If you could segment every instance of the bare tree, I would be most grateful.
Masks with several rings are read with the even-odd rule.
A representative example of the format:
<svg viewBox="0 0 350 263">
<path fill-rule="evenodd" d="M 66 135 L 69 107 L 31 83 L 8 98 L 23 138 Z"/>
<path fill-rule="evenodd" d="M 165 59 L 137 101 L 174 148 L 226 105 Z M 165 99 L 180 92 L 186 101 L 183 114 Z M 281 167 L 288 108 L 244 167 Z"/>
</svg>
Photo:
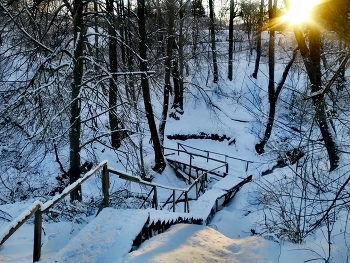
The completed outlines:
<svg viewBox="0 0 350 263">
<path fill-rule="evenodd" d="M 294 28 L 295 35 L 301 55 L 302 55 L 304 63 L 309 79 L 311 83 L 311 93 L 318 93 L 322 89 L 321 70 L 321 42 L 320 33 L 319 29 L 315 26 L 309 25 L 309 48 L 306 44 L 306 40 L 304 36 L 302 31 L 297 27 Z M 331 171 L 337 168 L 339 159 L 337 147 L 334 139 L 334 135 L 331 133 L 328 122 L 325 108 L 325 104 L 323 95 L 322 93 L 312 97 L 313 104 L 315 109 L 315 118 L 320 130 L 328 154 L 330 165 L 330 169 Z"/>
<path fill-rule="evenodd" d="M 141 80 L 141 84 L 142 88 L 144 105 L 145 109 L 152 140 L 155 156 L 155 165 L 153 168 L 154 171 L 161 172 L 163 171 L 166 165 L 163 155 L 162 146 L 159 137 L 154 117 L 149 85 L 148 75 L 147 74 L 148 70 L 147 59 L 147 37 L 146 32 L 145 1 L 143 0 L 138 0 L 138 29 L 140 38 L 139 49 L 140 59 Z"/>
<path fill-rule="evenodd" d="M 166 5 L 168 20 L 167 33 L 166 52 L 166 56 L 164 64 L 165 68 L 164 86 L 163 97 L 164 95 L 163 102 L 163 107 L 161 119 L 159 127 L 159 132 L 160 142 L 163 146 L 164 140 L 164 134 L 169 105 L 169 92 L 172 90 L 171 85 L 171 75 L 172 63 L 174 59 L 173 56 L 173 45 L 175 42 L 175 14 L 176 0 L 166 0 Z"/>
</svg>

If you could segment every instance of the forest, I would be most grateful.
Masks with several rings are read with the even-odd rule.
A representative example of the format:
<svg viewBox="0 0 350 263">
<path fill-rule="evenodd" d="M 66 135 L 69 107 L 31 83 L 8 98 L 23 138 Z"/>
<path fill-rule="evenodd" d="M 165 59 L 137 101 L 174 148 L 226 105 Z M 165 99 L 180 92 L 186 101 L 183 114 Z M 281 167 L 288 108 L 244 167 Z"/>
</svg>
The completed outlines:
<svg viewBox="0 0 350 263">
<path fill-rule="evenodd" d="M 331 234 L 335 221 L 348 222 L 350 196 L 349 158 L 350 150 L 349 94 L 350 2 L 346 0 L 303 1 L 291 0 L 230 0 L 226 1 L 202 0 L 62 0 L 1 0 L 0 5 L 0 205 L 37 200 L 48 201 L 105 159 L 113 161 L 118 168 L 148 181 L 163 175 L 169 165 L 165 157 L 165 149 L 171 140 L 215 140 L 229 146 L 242 144 L 237 133 L 211 131 L 206 129 L 185 133 L 180 129 L 170 130 L 169 123 L 175 126 L 185 119 L 191 108 L 185 105 L 205 104 L 213 119 L 224 114 L 226 126 L 247 125 L 240 132 L 251 134 L 253 143 L 243 152 L 232 150 L 231 155 L 244 159 L 253 158 L 267 165 L 255 166 L 259 196 L 254 202 L 265 214 L 261 229 L 269 237 L 301 244 L 318 229 L 325 227 L 329 247 L 324 262 L 331 262 Z M 69 199 L 48 216 L 47 220 L 64 220 L 97 209 L 100 201 L 78 186 L 70 195 Z M 133 194 L 130 189 L 118 188 L 110 195 L 117 207 Z M 0 208 L 0 219 L 8 220 L 7 213 Z M 200 127 L 201 119 L 199 123 L 191 122 L 182 126 Z M 239 108 L 244 114 L 233 114 Z M 227 104 L 218 101 L 229 100 Z"/>
</svg>

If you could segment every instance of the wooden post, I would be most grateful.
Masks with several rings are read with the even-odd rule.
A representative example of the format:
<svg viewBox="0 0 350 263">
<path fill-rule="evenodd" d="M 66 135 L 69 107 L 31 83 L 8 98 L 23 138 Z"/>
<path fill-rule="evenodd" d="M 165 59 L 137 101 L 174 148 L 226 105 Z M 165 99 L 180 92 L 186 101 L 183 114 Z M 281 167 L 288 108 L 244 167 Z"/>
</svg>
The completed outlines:
<svg viewBox="0 0 350 263">
<path fill-rule="evenodd" d="M 156 211 L 158 208 L 158 201 L 157 194 L 157 190 L 156 186 L 153 186 L 153 191 L 154 193 L 153 200 Z"/>
<path fill-rule="evenodd" d="M 189 207 L 188 198 L 188 194 L 189 193 L 185 192 L 185 209 L 187 205 L 187 213 L 189 213 Z"/>
<path fill-rule="evenodd" d="M 175 198 L 175 190 L 173 190 L 173 212 L 175 212 L 176 196 Z"/>
<path fill-rule="evenodd" d="M 191 177 L 190 176 L 191 176 L 192 162 L 192 154 L 190 154 L 190 162 L 189 166 L 190 164 L 189 170 L 189 185 L 191 182 Z"/>
<path fill-rule="evenodd" d="M 226 163 L 226 173 L 228 173 L 228 163 Z"/>
<path fill-rule="evenodd" d="M 41 248 L 42 230 L 42 213 L 39 207 L 39 211 L 38 209 L 35 214 L 34 224 L 34 239 L 33 258 L 33 262 L 39 261 L 39 260 L 41 256 Z"/>
<path fill-rule="evenodd" d="M 247 172 L 248 170 L 249 162 L 246 162 L 246 167 L 245 171 Z"/>
<path fill-rule="evenodd" d="M 181 144 L 177 143 L 178 152 L 177 150 L 178 154 L 179 157 L 179 151 L 180 145 Z"/>
<path fill-rule="evenodd" d="M 218 212 L 218 200 L 217 198 L 215 202 L 216 208 L 216 212 Z"/>
<path fill-rule="evenodd" d="M 207 151 L 207 163 L 209 160 L 209 151 Z"/>
<path fill-rule="evenodd" d="M 198 195 L 198 180 L 196 183 L 196 198 L 197 200 L 199 196 Z"/>
<path fill-rule="evenodd" d="M 107 165 L 105 165 L 103 166 L 102 175 L 102 188 L 104 199 L 103 205 L 104 207 L 108 207 L 109 205 L 109 173 Z"/>
</svg>

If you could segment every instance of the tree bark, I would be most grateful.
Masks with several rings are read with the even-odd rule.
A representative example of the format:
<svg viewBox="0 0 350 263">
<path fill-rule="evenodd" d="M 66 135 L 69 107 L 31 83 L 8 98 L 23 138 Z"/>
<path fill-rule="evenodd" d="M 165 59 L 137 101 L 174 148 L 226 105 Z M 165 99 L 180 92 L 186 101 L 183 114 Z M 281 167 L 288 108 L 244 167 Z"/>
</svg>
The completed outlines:
<svg viewBox="0 0 350 263">
<path fill-rule="evenodd" d="M 163 155 L 162 148 L 157 131 L 156 123 L 155 122 L 151 100 L 149 84 L 147 72 L 148 71 L 147 54 L 147 38 L 146 33 L 145 4 L 145 0 L 138 0 L 138 23 L 140 40 L 139 47 L 139 51 L 141 59 L 140 61 L 141 79 L 141 83 L 143 94 L 143 98 L 146 115 L 151 135 L 151 138 L 153 142 L 153 146 L 155 155 L 155 165 L 152 169 L 158 172 L 162 172 L 166 165 Z"/>
<path fill-rule="evenodd" d="M 82 0 L 74 0 L 73 7 L 73 19 L 74 41 L 75 50 L 74 51 L 74 59 L 73 78 L 71 98 L 72 101 L 70 110 L 71 114 L 70 122 L 71 128 L 69 133 L 70 149 L 70 163 L 69 176 L 71 185 L 80 178 L 80 143 L 81 121 L 80 115 L 81 111 L 81 105 L 80 90 L 82 82 L 83 70 L 83 62 L 81 58 L 83 55 L 83 4 Z M 82 197 L 81 186 L 78 186 L 70 195 L 71 201 L 82 201 Z"/>
</svg>

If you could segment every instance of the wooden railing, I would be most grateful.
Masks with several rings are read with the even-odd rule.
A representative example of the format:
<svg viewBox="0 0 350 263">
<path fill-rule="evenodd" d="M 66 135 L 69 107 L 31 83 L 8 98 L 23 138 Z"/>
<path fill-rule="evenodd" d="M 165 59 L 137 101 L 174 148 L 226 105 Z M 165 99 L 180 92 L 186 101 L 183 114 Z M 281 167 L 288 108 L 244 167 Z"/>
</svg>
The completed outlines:
<svg viewBox="0 0 350 263">
<path fill-rule="evenodd" d="M 188 148 L 192 149 L 206 153 L 207 161 L 211 160 L 214 158 L 210 158 L 210 154 L 214 154 L 219 156 L 223 156 L 224 157 L 224 161 L 227 162 L 227 159 L 231 159 L 236 160 L 243 162 L 245 162 L 245 171 L 247 172 L 249 167 L 249 163 L 253 163 L 253 161 L 248 160 L 230 156 L 228 155 L 212 151 L 205 150 L 194 147 L 187 145 L 178 142 L 177 145 L 178 150 L 180 150 L 180 146 L 185 152 L 188 152 L 187 149 Z M 216 158 L 215 160 L 217 160 Z"/>
<path fill-rule="evenodd" d="M 209 160 L 215 162 L 223 164 L 216 168 L 211 170 L 211 171 L 215 171 L 213 170 L 223 167 L 225 167 L 225 172 L 227 175 L 228 171 L 228 163 L 225 161 L 210 157 L 209 155 L 203 155 L 195 153 L 188 152 L 185 148 L 185 150 L 181 150 L 179 147 L 181 146 L 178 144 L 178 149 L 169 148 L 167 147 L 162 147 L 165 149 L 170 151 L 177 152 L 178 156 L 181 153 L 183 153 L 189 156 L 189 160 L 187 164 L 185 165 L 189 165 L 189 173 L 188 171 L 189 179 L 189 183 L 191 183 L 191 181 L 190 179 L 193 166 L 193 161 L 194 157 L 199 157 L 207 161 L 208 162 Z M 179 160 L 178 163 L 181 163 Z"/>
<path fill-rule="evenodd" d="M 59 202 L 72 192 L 76 188 L 84 183 L 88 179 L 102 169 L 102 177 L 101 175 L 103 199 L 99 211 L 105 207 L 109 207 L 109 173 L 115 174 L 119 176 L 119 178 L 153 187 L 147 198 L 153 193 L 152 207 L 156 209 L 160 208 L 158 203 L 157 188 L 161 188 L 171 190 L 172 193 L 163 206 L 169 203 L 171 198 L 172 208 L 173 212 L 175 212 L 175 207 L 178 202 L 183 201 L 184 203 L 184 212 L 190 213 L 189 200 L 188 194 L 195 186 L 196 192 L 196 199 L 198 199 L 200 191 L 204 190 L 208 173 L 209 173 L 221 167 L 226 167 L 227 163 L 224 163 L 218 167 L 204 172 L 196 178 L 188 188 L 176 188 L 163 185 L 142 180 L 140 177 L 136 177 L 124 172 L 116 170 L 108 166 L 107 161 L 103 161 L 95 168 L 87 173 L 81 178 L 71 185 L 65 188 L 61 194 L 57 195 L 51 200 L 44 203 L 37 201 L 28 209 L 21 214 L 14 220 L 10 224 L 10 226 L 7 231 L 0 232 L 0 245 L 4 244 L 6 240 L 22 226 L 31 216 L 35 215 L 34 222 L 34 236 L 33 259 L 33 263 L 39 260 L 41 256 L 42 221 L 42 214 L 49 210 L 53 206 Z M 181 193 L 176 200 L 176 191 Z M 179 199 L 184 195 L 184 201 Z M 196 156 L 201 156 L 196 154 L 190 154 Z M 208 157 L 210 159 L 216 160 L 215 159 Z"/>
<path fill-rule="evenodd" d="M 29 209 L 25 211 L 21 214 L 10 224 L 11 226 L 8 231 L 0 233 L 0 245 L 4 244 L 7 239 L 13 234 L 35 213 L 34 226 L 34 236 L 33 259 L 33 263 L 39 260 L 41 256 L 42 215 L 45 212 L 68 195 L 75 189 L 82 184 L 93 175 L 98 171 L 102 169 L 102 185 L 103 199 L 101 207 L 105 207 L 108 206 L 109 194 L 109 175 L 107 167 L 107 161 L 102 161 L 100 165 L 95 168 L 87 173 L 81 178 L 71 185 L 64 189 L 64 190 L 61 194 L 57 195 L 51 200 L 44 203 L 37 201 Z"/>
<path fill-rule="evenodd" d="M 160 208 L 158 200 L 157 192 L 158 192 L 157 188 L 167 189 L 172 191 L 172 193 L 166 201 L 162 207 L 163 209 L 168 202 L 172 199 L 171 204 L 172 202 L 172 209 L 175 213 L 175 205 L 181 201 L 185 202 L 184 203 L 184 212 L 189 214 L 189 201 L 188 194 L 195 186 L 196 190 L 196 199 L 198 199 L 200 191 L 204 189 L 207 175 L 210 171 L 205 172 L 200 175 L 196 180 L 194 180 L 190 186 L 186 188 L 180 188 L 163 185 L 142 180 L 140 177 L 136 177 L 124 172 L 108 167 L 108 172 L 118 175 L 122 179 L 152 187 L 151 191 L 149 193 L 141 206 L 142 207 L 146 201 L 150 198 L 153 192 L 152 208 L 158 209 Z M 178 197 L 176 200 L 176 192 L 180 192 Z M 185 199 L 180 200 L 183 195 Z M 220 167 L 217 167 L 212 170 L 218 169 Z"/>
</svg>

